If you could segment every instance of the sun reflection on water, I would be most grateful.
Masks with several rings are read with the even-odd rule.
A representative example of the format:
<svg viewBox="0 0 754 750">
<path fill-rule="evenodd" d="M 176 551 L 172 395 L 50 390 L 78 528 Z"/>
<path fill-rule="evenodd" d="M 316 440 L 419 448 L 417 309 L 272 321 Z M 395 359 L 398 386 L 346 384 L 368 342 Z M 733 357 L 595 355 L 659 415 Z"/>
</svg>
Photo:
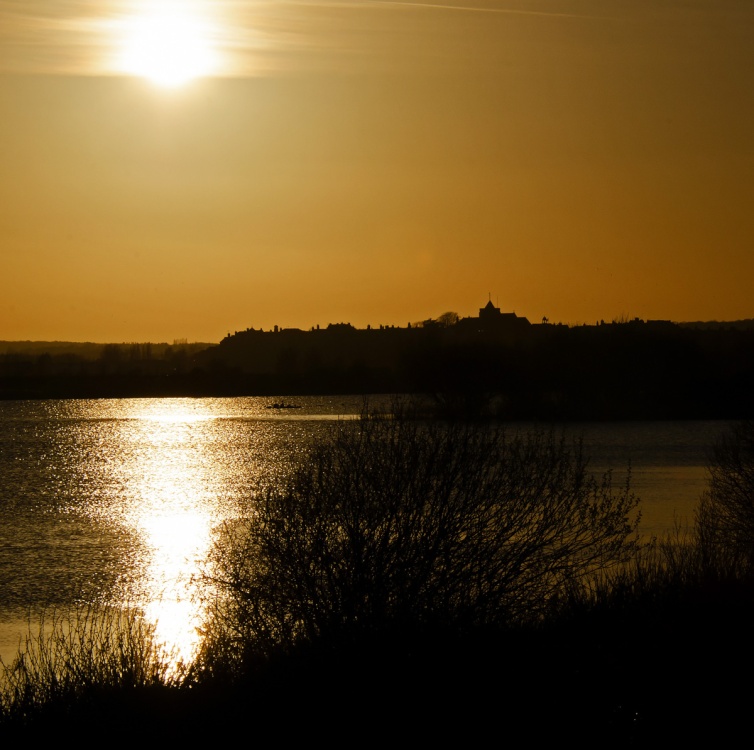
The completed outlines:
<svg viewBox="0 0 754 750">
<path fill-rule="evenodd" d="M 144 606 L 145 618 L 155 624 L 155 632 L 157 639 L 176 651 L 176 658 L 186 661 L 192 660 L 199 645 L 198 630 L 201 624 L 202 613 L 200 604 L 196 602 L 191 588 L 192 574 L 198 572 L 197 565 L 209 548 L 209 531 L 210 519 L 204 514 L 187 511 L 163 517 L 143 517 L 139 519 L 139 527 L 143 530 L 152 557 L 144 572 L 150 598 Z"/>
<path fill-rule="evenodd" d="M 144 405 L 142 411 L 124 423 L 127 434 L 124 467 L 129 498 L 121 521 L 137 535 L 142 551 L 136 563 L 136 570 L 129 571 L 124 588 L 127 596 L 142 609 L 147 620 L 154 624 L 156 636 L 177 661 L 191 662 L 201 641 L 198 632 L 203 614 L 203 604 L 197 598 L 194 582 L 201 573 L 201 564 L 210 550 L 212 525 L 218 522 L 217 498 L 212 495 L 212 487 L 216 485 L 218 468 L 211 461 L 212 415 L 184 402 L 154 401 Z"/>
</svg>

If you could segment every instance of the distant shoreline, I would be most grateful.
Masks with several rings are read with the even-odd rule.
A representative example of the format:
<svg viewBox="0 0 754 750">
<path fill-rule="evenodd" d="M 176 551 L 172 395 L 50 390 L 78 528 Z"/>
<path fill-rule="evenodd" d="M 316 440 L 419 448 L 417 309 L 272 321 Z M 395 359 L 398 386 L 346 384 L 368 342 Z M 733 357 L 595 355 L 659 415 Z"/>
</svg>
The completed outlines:
<svg viewBox="0 0 754 750">
<path fill-rule="evenodd" d="M 693 327 L 666 322 L 634 320 L 573 328 L 548 324 L 532 325 L 522 318 L 484 307 L 478 318 L 467 318 L 445 325 L 432 321 L 409 328 L 356 329 L 346 323 L 308 331 L 289 329 L 266 331 L 250 329 L 230 335 L 216 345 L 178 343 L 164 344 L 79 345 L 28 343 L 16 351 L 4 352 L 0 341 L 0 400 L 195 397 L 291 396 L 390 393 L 428 396 L 436 416 L 512 420 L 580 421 L 710 419 L 736 420 L 754 417 L 754 327 Z"/>
</svg>

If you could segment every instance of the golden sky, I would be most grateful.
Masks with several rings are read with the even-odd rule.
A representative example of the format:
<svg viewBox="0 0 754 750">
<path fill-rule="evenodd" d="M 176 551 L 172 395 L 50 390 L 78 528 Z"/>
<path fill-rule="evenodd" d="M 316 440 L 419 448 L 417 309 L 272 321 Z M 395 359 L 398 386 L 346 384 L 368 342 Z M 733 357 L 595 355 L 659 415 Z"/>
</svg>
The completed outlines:
<svg viewBox="0 0 754 750">
<path fill-rule="evenodd" d="M 380 0 L 186 0 L 179 2 L 108 0 L 0 0 L 0 340 L 137 341 L 217 341 L 233 330 L 337 323 L 403 325 L 451 310 L 470 316 L 489 300 L 534 322 L 591 323 L 623 316 L 684 321 L 754 318 L 754 2 L 750 0 L 479 0 L 423 3 Z"/>
</svg>

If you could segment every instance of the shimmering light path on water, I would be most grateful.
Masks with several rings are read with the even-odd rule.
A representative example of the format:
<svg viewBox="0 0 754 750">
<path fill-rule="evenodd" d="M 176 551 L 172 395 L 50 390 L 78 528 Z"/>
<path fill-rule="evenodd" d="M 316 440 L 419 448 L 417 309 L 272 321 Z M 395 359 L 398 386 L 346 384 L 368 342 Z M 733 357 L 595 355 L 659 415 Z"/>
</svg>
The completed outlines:
<svg viewBox="0 0 754 750">
<path fill-rule="evenodd" d="M 336 420 L 354 418 L 364 405 L 360 396 L 290 399 L 299 409 L 267 409 L 276 399 L 149 399 L 13 402 L 0 403 L 0 655 L 7 661 L 14 655 L 30 614 L 35 617 L 45 606 L 66 607 L 83 601 L 137 607 L 177 657 L 190 660 L 199 642 L 198 628 L 204 611 L 195 585 L 219 524 L 244 512 L 249 500 L 267 483 L 279 481 L 295 456 L 305 451 Z M 615 483 L 623 482 L 629 459 L 632 465 L 632 486 L 642 500 L 644 534 L 660 534 L 672 528 L 676 518 L 689 521 L 706 480 L 705 467 L 709 447 L 726 422 L 571 424 L 568 434 L 582 437 L 594 471 L 615 470 Z M 509 425 L 507 430 L 531 429 L 531 425 Z"/>
</svg>

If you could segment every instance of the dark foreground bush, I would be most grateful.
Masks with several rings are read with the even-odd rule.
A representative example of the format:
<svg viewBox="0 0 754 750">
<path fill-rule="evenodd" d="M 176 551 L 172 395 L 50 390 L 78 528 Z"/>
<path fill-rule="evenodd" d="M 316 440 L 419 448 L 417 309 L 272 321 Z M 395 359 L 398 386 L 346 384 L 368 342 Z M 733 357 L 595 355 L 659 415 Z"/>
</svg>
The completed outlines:
<svg viewBox="0 0 754 750">
<path fill-rule="evenodd" d="M 697 513 L 696 525 L 699 542 L 708 555 L 714 556 L 734 554 L 754 567 L 754 419 L 735 424 L 713 447 L 709 468 L 709 487 L 701 498 Z"/>
<path fill-rule="evenodd" d="M 735 551 L 728 553 L 719 547 L 713 557 L 697 543 L 696 529 L 678 530 L 671 536 L 643 545 L 629 563 L 610 572 L 590 594 L 572 598 L 547 625 L 543 640 L 547 648 L 568 654 L 560 665 L 562 673 L 579 677 L 567 689 L 575 706 L 587 695 L 596 708 L 592 725 L 615 730 L 616 734 L 607 734 L 610 746 L 659 747 L 710 742 L 718 746 L 734 746 L 740 733 L 750 726 L 750 696 L 741 679 L 754 669 L 754 645 L 750 636 L 754 625 L 754 575 Z"/>
<path fill-rule="evenodd" d="M 538 621 L 568 590 L 629 556 L 633 548 L 638 502 L 626 486 L 615 491 L 608 476 L 593 478 L 579 447 L 547 433 L 508 436 L 503 430 L 481 425 L 422 423 L 404 419 L 364 418 L 355 422 L 337 424 L 329 438 L 316 447 L 284 486 L 274 487 L 252 501 L 247 518 L 225 526 L 213 556 L 208 581 L 219 593 L 213 621 L 208 627 L 204 665 L 210 671 L 221 663 L 232 670 L 246 659 L 266 658 L 311 644 L 347 648 L 347 644 L 399 632 L 404 643 L 412 633 L 424 640 L 428 633 L 462 634 Z"/>
</svg>

